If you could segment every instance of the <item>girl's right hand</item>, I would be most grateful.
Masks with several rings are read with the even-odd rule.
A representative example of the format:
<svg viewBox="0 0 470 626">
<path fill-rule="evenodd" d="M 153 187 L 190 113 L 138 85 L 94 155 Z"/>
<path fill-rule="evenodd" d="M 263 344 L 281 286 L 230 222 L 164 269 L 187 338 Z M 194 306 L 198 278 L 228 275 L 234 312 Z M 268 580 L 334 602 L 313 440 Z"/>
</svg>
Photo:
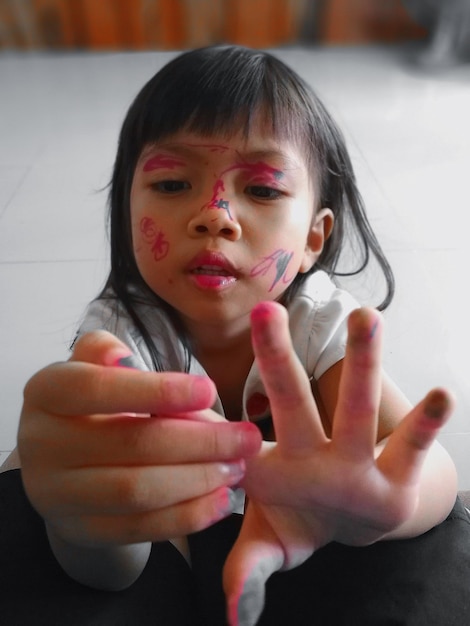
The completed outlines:
<svg viewBox="0 0 470 626">
<path fill-rule="evenodd" d="M 216 392 L 211 379 L 178 373 L 152 373 L 116 366 L 120 358 L 129 356 L 130 350 L 111 334 L 100 331 L 83 336 L 77 343 L 70 361 L 49 366 L 37 373 L 26 385 L 18 439 L 24 486 L 31 503 L 59 537 L 72 544 L 93 547 L 101 547 L 163 540 L 196 532 L 229 515 L 232 511 L 230 486 L 237 485 L 245 473 L 244 459 L 258 453 L 262 439 L 256 426 L 246 423 L 229 423 L 211 410 Z"/>
</svg>

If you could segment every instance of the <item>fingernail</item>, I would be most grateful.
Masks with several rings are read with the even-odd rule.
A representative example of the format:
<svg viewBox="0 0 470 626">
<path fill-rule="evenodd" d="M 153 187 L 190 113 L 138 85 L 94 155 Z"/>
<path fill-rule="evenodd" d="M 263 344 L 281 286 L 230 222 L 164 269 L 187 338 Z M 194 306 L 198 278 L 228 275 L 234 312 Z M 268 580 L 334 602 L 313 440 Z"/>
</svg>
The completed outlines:
<svg viewBox="0 0 470 626">
<path fill-rule="evenodd" d="M 244 476 L 246 469 L 246 464 L 242 459 L 241 461 L 232 463 L 225 463 L 221 464 L 221 473 L 227 477 L 230 481 L 232 485 L 239 482 Z"/>
<path fill-rule="evenodd" d="M 254 423 L 248 422 L 242 422 L 232 426 L 236 427 L 236 429 L 240 438 L 241 447 L 243 451 L 243 456 L 250 456 L 258 453 L 262 443 L 262 437 L 260 431 Z"/>
<path fill-rule="evenodd" d="M 140 369 L 140 365 L 137 359 L 133 354 L 127 356 L 118 358 L 114 363 L 115 366 L 120 367 L 136 369 Z"/>
<path fill-rule="evenodd" d="M 216 392 L 214 383 L 207 376 L 197 375 L 191 375 L 190 391 L 189 389 L 192 398 L 202 404 L 206 407 L 210 407 L 214 401 Z"/>
<path fill-rule="evenodd" d="M 449 409 L 449 400 L 446 394 L 443 391 L 438 390 L 431 392 L 426 401 L 424 409 L 425 414 L 429 417 L 433 419 L 440 420 Z"/>
<path fill-rule="evenodd" d="M 378 327 L 379 322 L 376 320 L 369 332 L 369 338 L 371 339 L 374 337 Z"/>
<path fill-rule="evenodd" d="M 220 518 L 226 517 L 234 513 L 237 507 L 238 499 L 237 495 L 234 489 L 226 488 L 222 493 L 221 497 L 220 497 L 218 506 Z"/>
<path fill-rule="evenodd" d="M 380 319 L 377 317 L 373 317 L 368 309 L 357 309 L 351 315 L 352 317 L 353 327 L 349 326 L 350 337 L 352 340 L 356 340 L 361 342 L 373 340 L 379 328 Z"/>
</svg>

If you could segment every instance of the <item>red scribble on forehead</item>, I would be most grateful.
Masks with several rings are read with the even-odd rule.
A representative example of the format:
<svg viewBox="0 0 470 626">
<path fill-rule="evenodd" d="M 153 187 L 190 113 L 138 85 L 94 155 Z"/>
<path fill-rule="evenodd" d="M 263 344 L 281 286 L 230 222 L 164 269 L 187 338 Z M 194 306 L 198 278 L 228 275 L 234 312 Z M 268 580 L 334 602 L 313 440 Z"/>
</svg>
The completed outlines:
<svg viewBox="0 0 470 626">
<path fill-rule="evenodd" d="M 175 158 L 163 154 L 161 155 L 157 155 L 151 158 L 144 164 L 143 169 L 144 172 L 152 171 L 158 169 L 173 169 L 179 166 L 183 166 L 186 164 L 184 162 Z"/>
<path fill-rule="evenodd" d="M 263 161 L 259 161 L 255 163 L 251 163 L 243 161 L 240 161 L 226 169 L 220 174 L 220 178 L 230 171 L 239 170 L 243 171 L 249 174 L 252 178 L 251 182 L 258 183 L 265 185 L 276 185 L 284 177 L 284 172 L 271 166 Z"/>
<path fill-rule="evenodd" d="M 167 256 L 169 249 L 169 243 L 165 238 L 164 232 L 158 229 L 153 219 L 145 216 L 140 223 L 140 231 L 145 242 L 150 245 L 155 261 L 159 261 Z"/>
<path fill-rule="evenodd" d="M 277 169 L 262 161 L 259 161 L 255 163 L 250 163 L 242 162 L 234 166 L 232 169 L 238 168 L 251 174 L 254 182 L 261 182 L 269 184 L 275 184 L 283 178 L 284 174 L 281 170 Z"/>
<path fill-rule="evenodd" d="M 193 144 L 191 143 L 186 145 L 193 148 L 202 148 L 207 149 L 211 152 L 218 152 L 223 153 L 230 149 L 229 146 L 218 144 Z"/>
</svg>

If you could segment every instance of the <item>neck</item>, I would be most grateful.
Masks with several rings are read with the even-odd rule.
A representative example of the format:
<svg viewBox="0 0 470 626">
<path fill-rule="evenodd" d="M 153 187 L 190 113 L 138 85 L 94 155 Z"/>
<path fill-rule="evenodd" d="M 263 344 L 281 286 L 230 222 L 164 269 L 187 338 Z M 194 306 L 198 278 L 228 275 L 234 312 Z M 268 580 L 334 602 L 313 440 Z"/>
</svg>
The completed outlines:
<svg viewBox="0 0 470 626">
<path fill-rule="evenodd" d="M 216 386 L 228 419 L 233 420 L 240 419 L 241 413 L 243 388 L 254 359 L 249 322 L 236 329 L 232 328 L 229 330 L 216 324 L 203 326 L 199 324 L 187 329 L 192 339 L 194 354 Z"/>
<path fill-rule="evenodd" d="M 251 351 L 251 327 L 248 315 L 245 318 L 229 325 L 223 322 L 194 322 L 186 319 L 182 320 L 185 328 L 191 338 L 191 342 L 196 356 L 221 354 L 239 349 L 243 351 L 248 345 Z"/>
</svg>

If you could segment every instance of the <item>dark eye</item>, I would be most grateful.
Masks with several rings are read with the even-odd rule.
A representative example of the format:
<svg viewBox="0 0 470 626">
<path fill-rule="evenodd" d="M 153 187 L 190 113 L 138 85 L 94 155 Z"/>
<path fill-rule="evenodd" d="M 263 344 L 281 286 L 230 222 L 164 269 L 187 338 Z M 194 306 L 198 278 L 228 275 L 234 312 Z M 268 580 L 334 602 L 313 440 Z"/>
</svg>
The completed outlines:
<svg viewBox="0 0 470 626">
<path fill-rule="evenodd" d="M 247 193 L 250 195 L 260 199 L 272 200 L 276 200 L 282 196 L 282 192 L 276 189 L 270 187 L 262 186 L 251 186 L 247 188 Z"/>
<path fill-rule="evenodd" d="M 157 191 L 161 193 L 168 194 L 174 194 L 191 188 L 189 183 L 184 181 L 176 180 L 165 180 L 152 183 L 152 188 Z"/>
</svg>

